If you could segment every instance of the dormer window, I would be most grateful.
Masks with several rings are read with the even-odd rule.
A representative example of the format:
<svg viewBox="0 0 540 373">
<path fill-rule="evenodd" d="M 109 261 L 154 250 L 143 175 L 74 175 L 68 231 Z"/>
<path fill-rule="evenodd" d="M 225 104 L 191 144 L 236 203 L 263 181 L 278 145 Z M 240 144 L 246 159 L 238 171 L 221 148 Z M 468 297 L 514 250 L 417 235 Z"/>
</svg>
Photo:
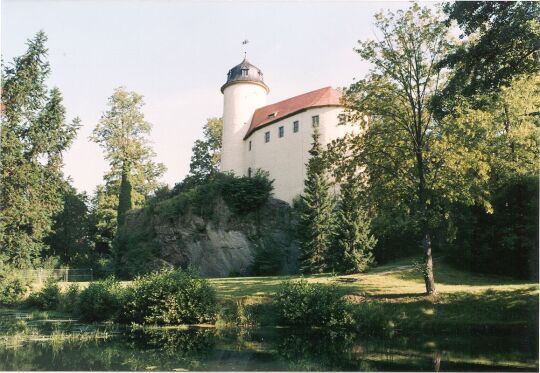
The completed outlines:
<svg viewBox="0 0 540 373">
<path fill-rule="evenodd" d="M 248 77 L 248 69 L 243 69 L 241 70 L 242 72 L 242 77 Z"/>
<path fill-rule="evenodd" d="M 274 118 L 277 114 L 277 112 L 275 112 L 268 114 L 268 116 L 266 117 L 270 118 Z"/>
</svg>

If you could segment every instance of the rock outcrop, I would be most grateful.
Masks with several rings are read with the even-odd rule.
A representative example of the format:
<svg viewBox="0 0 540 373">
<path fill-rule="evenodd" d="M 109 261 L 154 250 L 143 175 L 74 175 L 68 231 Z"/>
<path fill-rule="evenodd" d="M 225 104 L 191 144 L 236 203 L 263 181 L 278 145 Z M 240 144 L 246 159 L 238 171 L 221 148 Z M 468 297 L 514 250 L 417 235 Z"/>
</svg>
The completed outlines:
<svg viewBox="0 0 540 373">
<path fill-rule="evenodd" d="M 203 217 L 191 208 L 173 217 L 165 217 L 154 210 L 147 208 L 128 212 L 125 223 L 119 233 L 119 251 L 126 274 L 133 275 L 166 266 L 185 267 L 192 266 L 204 277 L 222 277 L 234 275 L 293 273 L 297 270 L 298 247 L 294 237 L 295 220 L 293 211 L 287 203 L 271 198 L 257 210 L 243 215 L 233 212 L 222 199 L 217 198 L 210 217 Z"/>
</svg>

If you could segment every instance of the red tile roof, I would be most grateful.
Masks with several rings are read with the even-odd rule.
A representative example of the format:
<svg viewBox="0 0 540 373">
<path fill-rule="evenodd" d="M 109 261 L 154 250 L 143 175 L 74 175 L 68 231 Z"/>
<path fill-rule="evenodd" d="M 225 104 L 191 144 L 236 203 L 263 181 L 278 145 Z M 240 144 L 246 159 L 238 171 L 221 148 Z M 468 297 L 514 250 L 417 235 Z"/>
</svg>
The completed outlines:
<svg viewBox="0 0 540 373">
<path fill-rule="evenodd" d="M 248 138 L 253 132 L 265 126 L 305 110 L 311 108 L 330 106 L 341 106 L 340 101 L 341 93 L 331 87 L 326 87 L 287 99 L 274 104 L 268 105 L 260 108 L 255 111 L 249 128 L 244 138 Z"/>
</svg>

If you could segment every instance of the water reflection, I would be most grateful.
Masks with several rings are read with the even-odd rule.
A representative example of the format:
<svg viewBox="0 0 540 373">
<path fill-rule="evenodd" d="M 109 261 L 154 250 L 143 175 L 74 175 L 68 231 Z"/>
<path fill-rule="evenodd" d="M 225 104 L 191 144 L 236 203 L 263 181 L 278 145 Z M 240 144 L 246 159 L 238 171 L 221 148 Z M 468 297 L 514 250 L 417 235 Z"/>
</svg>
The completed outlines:
<svg viewBox="0 0 540 373">
<path fill-rule="evenodd" d="M 516 330 L 511 333 L 472 333 L 448 335 L 434 337 L 396 337 L 388 338 L 362 337 L 351 331 L 333 331 L 318 329 L 236 329 L 190 328 L 186 330 L 178 329 L 161 329 L 127 330 L 106 340 L 52 342 L 48 341 L 27 342 L 23 347 L 14 348 L 0 347 L 0 370 L 157 370 L 164 371 L 201 370 L 237 370 L 282 371 L 286 370 L 349 371 L 398 371 L 499 370 L 538 370 L 538 337 L 534 331 Z"/>
</svg>

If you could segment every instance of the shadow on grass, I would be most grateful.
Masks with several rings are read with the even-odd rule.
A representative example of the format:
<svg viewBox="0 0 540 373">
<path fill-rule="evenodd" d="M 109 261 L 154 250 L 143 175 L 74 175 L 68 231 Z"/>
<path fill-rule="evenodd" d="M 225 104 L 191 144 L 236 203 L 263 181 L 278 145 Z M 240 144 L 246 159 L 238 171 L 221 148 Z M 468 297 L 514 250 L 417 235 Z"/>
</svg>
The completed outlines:
<svg viewBox="0 0 540 373">
<path fill-rule="evenodd" d="M 451 285 L 476 286 L 503 285 L 510 285 L 525 284 L 530 282 L 507 277 L 495 276 L 468 272 L 453 268 L 448 264 L 442 262 L 434 264 L 434 274 L 436 284 Z M 404 281 L 410 281 L 416 283 L 422 283 L 424 282 L 421 274 L 416 270 L 412 268 L 408 268 L 388 274 Z"/>
</svg>

